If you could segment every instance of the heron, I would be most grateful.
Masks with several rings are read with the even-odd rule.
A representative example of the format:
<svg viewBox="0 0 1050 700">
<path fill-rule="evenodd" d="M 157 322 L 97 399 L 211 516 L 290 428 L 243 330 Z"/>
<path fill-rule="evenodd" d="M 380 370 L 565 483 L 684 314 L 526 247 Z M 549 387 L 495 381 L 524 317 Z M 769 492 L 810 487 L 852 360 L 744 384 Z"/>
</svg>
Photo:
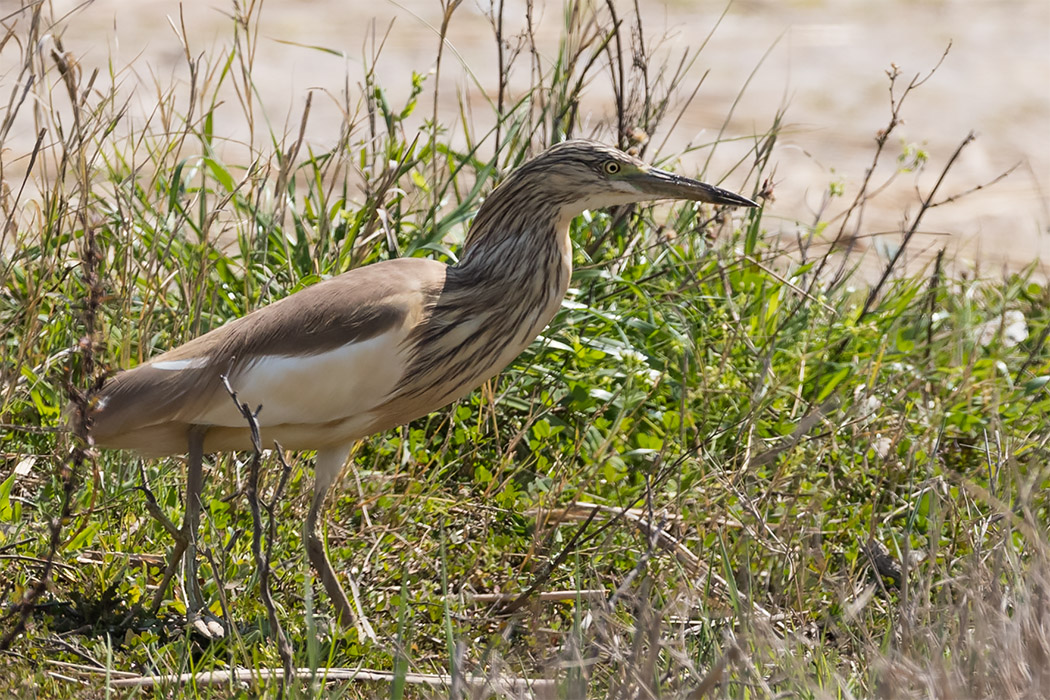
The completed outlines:
<svg viewBox="0 0 1050 700">
<path fill-rule="evenodd" d="M 573 251 L 569 233 L 571 220 L 588 210 L 662 199 L 690 200 L 724 206 L 757 207 L 754 201 L 724 189 L 653 167 L 636 157 L 591 140 L 570 140 L 553 146 L 514 170 L 480 205 L 455 265 L 417 257 L 391 259 L 356 268 L 285 297 L 109 378 L 94 397 L 89 426 L 96 446 L 134 451 L 147 458 L 187 454 L 184 524 L 177 529 L 166 575 L 152 602 L 156 613 L 181 559 L 188 621 L 205 636 L 222 636 L 222 624 L 209 619 L 197 578 L 196 540 L 201 508 L 203 455 L 252 449 L 249 426 L 224 386 L 224 378 L 247 406 L 262 406 L 257 418 L 263 442 L 294 451 L 315 450 L 313 495 L 304 527 L 305 552 L 329 596 L 339 623 L 348 628 L 356 617 L 316 528 L 326 497 L 357 441 L 415 420 L 461 398 L 508 366 L 543 330 L 559 310 L 571 282 Z"/>
</svg>

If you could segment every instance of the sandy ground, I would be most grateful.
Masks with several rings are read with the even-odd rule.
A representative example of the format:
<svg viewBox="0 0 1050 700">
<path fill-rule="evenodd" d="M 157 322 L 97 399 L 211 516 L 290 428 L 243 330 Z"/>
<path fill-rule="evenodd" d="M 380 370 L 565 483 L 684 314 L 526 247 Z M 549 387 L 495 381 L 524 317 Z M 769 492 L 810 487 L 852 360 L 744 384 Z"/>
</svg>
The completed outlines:
<svg viewBox="0 0 1050 700">
<path fill-rule="evenodd" d="M 921 175 L 903 177 L 867 211 L 859 231 L 871 265 L 897 242 L 905 215 L 918 209 L 918 193 L 926 193 L 961 140 L 973 129 L 979 138 L 965 150 L 940 191 L 946 196 L 986 183 L 1016 165 L 1011 176 L 954 204 L 929 211 L 916 249 L 930 253 L 946 245 L 962 262 L 979 260 L 982 273 L 993 276 L 1050 256 L 1050 3 L 1045 0 L 742 0 L 732 4 L 691 70 L 687 86 L 703 79 L 698 98 L 668 140 L 668 151 L 713 139 L 751 72 L 755 72 L 733 113 L 727 135 L 747 138 L 768 128 L 778 108 L 787 103 L 787 128 L 776 149 L 776 198 L 765 219 L 771 232 L 792 236 L 811 221 L 831 181 L 844 183 L 847 200 L 856 190 L 872 157 L 875 134 L 889 119 L 886 70 L 895 63 L 905 79 L 934 68 L 950 41 L 952 48 L 936 75 L 908 97 L 901 125 L 885 162 L 891 166 L 904 141 L 927 149 L 931 161 Z M 405 98 L 410 71 L 428 73 L 435 63 L 440 8 L 437 0 L 362 2 L 268 0 L 263 4 L 254 73 L 266 115 L 277 130 L 294 131 L 308 91 L 316 91 L 308 138 L 321 147 L 335 139 L 344 87 L 357 88 L 364 64 L 361 58 L 372 35 L 391 31 L 375 69 L 395 105 Z M 85 68 L 115 66 L 125 84 L 185 81 L 187 64 L 169 18 L 179 25 L 179 4 L 173 0 L 98 0 L 88 3 L 54 0 L 55 31 Z M 452 123 L 458 94 L 479 105 L 498 83 L 488 0 L 466 0 L 453 16 L 441 82 L 441 113 Z M 698 46 L 719 21 L 724 2 L 638 0 L 650 44 L 662 39 L 661 50 L 671 57 Z M 231 41 L 230 4 L 221 0 L 186 2 L 181 12 L 192 52 L 214 52 Z M 536 1 L 539 36 L 552 51 L 561 20 L 562 3 Z M 588 118 L 594 123 L 613 113 L 607 85 L 597 80 L 589 89 Z M 720 147 L 705 176 L 716 181 L 731 167 L 747 144 Z M 525 0 L 507 0 L 504 11 L 508 35 L 524 27 Z M 11 83 L 14 50 L 0 48 L 0 81 Z M 709 153 L 702 149 L 675 166 L 686 174 L 696 173 Z M 156 94 L 145 88 L 131 108 L 148 114 Z M 31 128 L 4 144 L 9 149 L 31 142 Z M 428 114 L 434 85 L 431 79 L 421 100 Z M 230 103 L 224 125 L 234 122 L 241 107 Z M 742 185 L 743 171 L 726 178 L 728 188 Z M 0 15 L 16 9 L 20 3 L 0 0 Z M 630 16 L 632 3 L 616 2 L 621 15 Z M 491 113 L 481 107 L 474 111 L 479 120 Z"/>
</svg>

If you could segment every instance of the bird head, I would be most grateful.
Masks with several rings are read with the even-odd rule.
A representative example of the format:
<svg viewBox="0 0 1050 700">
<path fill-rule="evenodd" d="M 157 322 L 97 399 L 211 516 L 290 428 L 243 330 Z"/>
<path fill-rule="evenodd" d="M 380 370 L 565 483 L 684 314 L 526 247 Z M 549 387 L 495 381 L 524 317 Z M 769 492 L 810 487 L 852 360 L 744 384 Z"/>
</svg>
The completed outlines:
<svg viewBox="0 0 1050 700">
<path fill-rule="evenodd" d="M 752 200 L 724 189 L 652 167 L 641 160 L 617 149 L 590 140 L 572 140 L 553 146 L 515 170 L 494 190 L 481 207 L 468 234 L 462 264 L 475 255 L 470 251 L 483 246 L 498 255 L 504 245 L 518 250 L 524 241 L 547 242 L 547 238 L 531 238 L 522 234 L 552 231 L 566 233 L 571 220 L 586 210 L 663 199 L 693 200 L 717 205 L 757 207 Z M 561 241 L 561 236 L 550 239 Z"/>
<path fill-rule="evenodd" d="M 718 205 L 754 207 L 759 206 L 750 199 L 724 189 L 656 168 L 635 157 L 614 148 L 589 140 L 572 140 L 553 146 L 523 166 L 512 176 L 536 181 L 552 200 L 563 207 L 563 216 L 574 216 L 585 210 L 663 199 L 691 200 Z"/>
</svg>

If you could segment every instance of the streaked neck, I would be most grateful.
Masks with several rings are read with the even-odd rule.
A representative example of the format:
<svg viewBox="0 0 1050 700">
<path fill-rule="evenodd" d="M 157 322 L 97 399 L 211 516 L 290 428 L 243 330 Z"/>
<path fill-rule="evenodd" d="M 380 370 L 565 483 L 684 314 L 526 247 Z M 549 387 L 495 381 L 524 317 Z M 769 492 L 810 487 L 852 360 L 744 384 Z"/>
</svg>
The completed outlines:
<svg viewBox="0 0 1050 700">
<path fill-rule="evenodd" d="M 494 191 L 480 209 L 469 232 L 456 271 L 465 278 L 516 283 L 526 287 L 538 284 L 556 289 L 560 298 L 566 292 L 572 270 L 572 249 L 568 234 L 569 224 L 573 216 L 564 212 L 566 202 L 556 197 L 537 201 L 535 195 L 523 183 L 508 181 Z"/>
</svg>

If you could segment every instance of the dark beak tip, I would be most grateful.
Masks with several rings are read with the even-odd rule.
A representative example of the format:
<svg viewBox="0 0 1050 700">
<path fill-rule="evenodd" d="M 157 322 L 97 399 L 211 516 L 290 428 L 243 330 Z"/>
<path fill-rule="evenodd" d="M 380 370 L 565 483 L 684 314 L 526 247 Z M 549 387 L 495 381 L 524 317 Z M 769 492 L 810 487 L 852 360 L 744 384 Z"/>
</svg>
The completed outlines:
<svg viewBox="0 0 1050 700">
<path fill-rule="evenodd" d="M 693 200 L 699 203 L 703 203 L 717 207 L 748 208 L 759 208 L 761 205 L 750 199 L 742 196 L 733 196 L 735 197 L 699 198 Z"/>
<path fill-rule="evenodd" d="M 710 189 L 709 194 L 711 202 L 718 205 L 755 208 L 761 206 L 749 198 L 732 191 L 712 186 L 708 186 Z"/>
<path fill-rule="evenodd" d="M 720 200 L 714 203 L 724 206 L 755 208 L 762 206 L 747 197 L 726 191 L 723 195 Z"/>
</svg>

